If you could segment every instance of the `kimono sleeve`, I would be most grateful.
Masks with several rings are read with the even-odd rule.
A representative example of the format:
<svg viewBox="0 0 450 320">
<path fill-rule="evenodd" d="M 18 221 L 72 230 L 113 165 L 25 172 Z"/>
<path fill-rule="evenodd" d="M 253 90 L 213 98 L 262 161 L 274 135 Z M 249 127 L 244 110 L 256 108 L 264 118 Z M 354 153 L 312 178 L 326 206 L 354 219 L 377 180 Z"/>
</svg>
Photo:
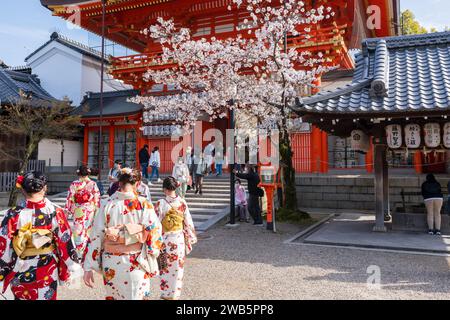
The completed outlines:
<svg viewBox="0 0 450 320">
<path fill-rule="evenodd" d="M 83 267 L 85 271 L 89 271 L 94 270 L 100 272 L 102 267 L 101 264 L 101 258 L 103 249 L 103 243 L 105 234 L 106 224 L 106 215 L 109 209 L 109 203 L 105 203 L 107 204 L 102 205 L 99 211 L 95 216 L 91 232 L 84 263 Z"/>
<path fill-rule="evenodd" d="M 13 238 L 17 228 L 17 224 L 19 216 L 19 211 L 14 209 L 10 209 L 6 214 L 1 224 L 0 228 L 0 283 L 4 281 L 3 293 L 5 292 L 10 280 L 15 264 L 17 260 L 17 256 L 13 248 Z"/>
<path fill-rule="evenodd" d="M 93 203 L 97 209 L 101 207 L 100 206 L 101 194 L 99 189 L 96 183 L 94 182 L 93 181 L 92 188 L 92 193 L 93 197 L 92 199 Z"/>
<path fill-rule="evenodd" d="M 75 189 L 73 184 L 72 183 L 69 189 L 66 201 L 65 208 L 66 209 L 68 213 L 73 214 L 75 207 Z"/>
<path fill-rule="evenodd" d="M 57 207 L 53 223 L 53 232 L 55 240 L 56 250 L 56 254 L 58 258 L 58 272 L 59 280 L 63 282 L 67 282 L 71 280 L 74 275 L 80 273 L 81 266 L 79 265 L 79 261 L 73 240 L 71 229 L 66 216 L 63 210 Z"/>
<path fill-rule="evenodd" d="M 149 234 L 148 235 L 146 244 L 147 248 L 148 254 L 155 257 L 159 256 L 160 251 L 163 242 L 162 237 L 162 227 L 159 219 L 155 212 L 153 205 L 149 201 L 144 201 L 143 205 L 144 215 L 144 225 Z"/>
<path fill-rule="evenodd" d="M 194 224 L 188 207 L 187 204 L 184 213 L 183 232 L 184 234 L 186 250 L 186 255 L 190 253 L 194 244 L 197 243 L 197 239 Z"/>
</svg>

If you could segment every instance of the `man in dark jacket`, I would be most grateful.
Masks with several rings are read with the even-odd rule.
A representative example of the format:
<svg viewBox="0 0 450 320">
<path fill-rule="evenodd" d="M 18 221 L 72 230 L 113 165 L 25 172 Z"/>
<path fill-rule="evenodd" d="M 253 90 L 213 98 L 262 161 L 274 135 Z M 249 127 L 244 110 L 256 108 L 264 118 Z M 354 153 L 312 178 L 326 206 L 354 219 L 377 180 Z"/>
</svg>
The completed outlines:
<svg viewBox="0 0 450 320">
<path fill-rule="evenodd" d="M 432 235 L 432 234 L 441 235 L 440 229 L 441 225 L 441 211 L 443 203 L 443 196 L 440 183 L 436 179 L 433 174 L 428 174 L 426 177 L 426 181 L 421 185 L 422 194 L 427 211 L 427 220 L 429 229 L 428 233 Z"/>
<path fill-rule="evenodd" d="M 149 147 L 147 144 L 143 146 L 143 147 L 139 152 L 139 161 L 142 171 L 142 177 L 145 177 L 147 180 L 148 178 L 148 169 L 150 157 L 149 151 Z"/>
<path fill-rule="evenodd" d="M 248 191 L 249 195 L 248 208 L 249 212 L 252 217 L 254 221 L 254 225 L 263 226 L 263 222 L 261 214 L 261 209 L 260 205 L 259 200 L 260 195 L 258 191 L 259 188 L 258 185 L 260 182 L 260 178 L 257 172 L 256 166 L 248 165 L 248 173 L 239 173 L 235 170 L 233 170 L 237 177 L 242 179 L 246 179 L 248 182 Z"/>
</svg>

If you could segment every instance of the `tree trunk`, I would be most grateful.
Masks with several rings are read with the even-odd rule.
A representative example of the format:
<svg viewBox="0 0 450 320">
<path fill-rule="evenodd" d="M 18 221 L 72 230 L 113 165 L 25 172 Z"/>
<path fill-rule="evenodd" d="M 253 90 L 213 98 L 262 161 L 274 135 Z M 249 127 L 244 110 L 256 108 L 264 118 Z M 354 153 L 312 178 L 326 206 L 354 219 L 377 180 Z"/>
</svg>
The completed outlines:
<svg viewBox="0 0 450 320">
<path fill-rule="evenodd" d="M 285 128 L 281 129 L 280 146 L 280 155 L 282 174 L 283 203 L 283 207 L 286 209 L 296 211 L 298 207 L 295 180 L 295 171 L 292 160 L 293 156 L 290 140 L 289 134 Z"/>
<path fill-rule="evenodd" d="M 31 156 L 37 146 L 37 143 L 33 142 L 30 141 L 27 147 L 24 157 L 23 161 L 19 170 L 19 174 L 24 174 L 28 165 Z M 9 207 L 13 207 L 17 205 L 18 191 L 14 183 L 9 199 L 8 204 Z"/>
</svg>

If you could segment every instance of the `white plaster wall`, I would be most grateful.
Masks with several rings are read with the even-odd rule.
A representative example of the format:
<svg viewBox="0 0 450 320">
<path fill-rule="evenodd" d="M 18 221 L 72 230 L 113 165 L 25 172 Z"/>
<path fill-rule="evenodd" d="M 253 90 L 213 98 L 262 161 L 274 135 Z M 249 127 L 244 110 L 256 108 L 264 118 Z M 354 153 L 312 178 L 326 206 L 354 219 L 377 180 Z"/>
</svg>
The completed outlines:
<svg viewBox="0 0 450 320">
<path fill-rule="evenodd" d="M 44 139 L 39 143 L 38 150 L 38 160 L 45 160 L 47 166 L 61 166 L 61 144 L 60 140 Z M 77 166 L 82 161 L 83 147 L 82 142 L 78 141 L 72 141 L 64 140 L 64 166 Z"/>
<path fill-rule="evenodd" d="M 61 99 L 66 96 L 73 101 L 73 105 L 78 105 L 84 94 L 81 89 L 82 85 L 82 71 L 81 67 L 82 59 L 82 54 L 68 48 L 54 41 L 29 59 L 27 63 L 38 76 L 44 89 L 57 99 Z"/>
</svg>

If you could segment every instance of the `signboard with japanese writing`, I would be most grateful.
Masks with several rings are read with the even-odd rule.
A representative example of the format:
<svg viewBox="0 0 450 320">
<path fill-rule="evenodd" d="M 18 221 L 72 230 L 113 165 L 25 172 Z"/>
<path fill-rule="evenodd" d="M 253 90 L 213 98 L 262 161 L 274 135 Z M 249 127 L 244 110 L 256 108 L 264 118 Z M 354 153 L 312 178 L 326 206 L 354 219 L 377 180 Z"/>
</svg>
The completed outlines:
<svg viewBox="0 0 450 320">
<path fill-rule="evenodd" d="M 449 148 L 450 150 L 450 122 L 446 122 L 448 123 L 445 123 L 443 133 L 443 143 L 445 148 Z"/>
<path fill-rule="evenodd" d="M 370 149 L 370 145 L 369 138 L 362 130 L 353 130 L 351 133 L 351 148 L 356 151 L 361 151 L 366 152 Z"/>
<path fill-rule="evenodd" d="M 394 124 L 393 125 L 389 125 L 385 127 L 386 133 L 387 143 L 390 149 L 397 149 L 401 147 L 402 145 L 402 128 L 400 125 Z"/>
<path fill-rule="evenodd" d="M 421 141 L 421 129 L 420 125 L 416 124 L 410 124 L 406 125 L 404 130 L 405 134 L 405 143 L 407 148 L 415 149 L 420 147 Z"/>
<path fill-rule="evenodd" d="M 426 146 L 430 148 L 435 148 L 439 146 L 441 142 L 440 126 L 439 123 L 428 123 L 424 125 L 424 141 Z"/>
</svg>

